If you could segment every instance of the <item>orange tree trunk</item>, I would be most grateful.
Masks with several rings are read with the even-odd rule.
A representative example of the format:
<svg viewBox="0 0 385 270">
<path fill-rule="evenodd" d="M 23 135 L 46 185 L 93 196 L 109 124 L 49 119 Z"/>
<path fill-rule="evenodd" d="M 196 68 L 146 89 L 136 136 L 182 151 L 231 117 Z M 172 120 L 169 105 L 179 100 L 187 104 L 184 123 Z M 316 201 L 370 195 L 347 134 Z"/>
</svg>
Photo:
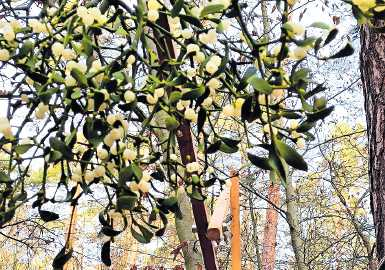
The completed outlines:
<svg viewBox="0 0 385 270">
<path fill-rule="evenodd" d="M 276 241 L 278 218 L 278 213 L 274 207 L 274 206 L 269 203 L 266 213 L 266 219 L 264 229 L 263 247 L 262 254 L 262 262 L 263 270 L 275 270 L 276 248 Z M 279 183 L 271 183 L 268 189 L 268 200 L 275 205 L 279 205 L 280 201 L 280 187 Z"/>
<path fill-rule="evenodd" d="M 239 178 L 235 171 L 231 171 L 231 180 L 230 199 L 231 213 L 232 217 L 231 226 L 231 231 L 232 235 L 231 242 L 231 260 L 232 270 L 241 270 L 241 247 L 240 224 L 240 203 Z"/>
</svg>

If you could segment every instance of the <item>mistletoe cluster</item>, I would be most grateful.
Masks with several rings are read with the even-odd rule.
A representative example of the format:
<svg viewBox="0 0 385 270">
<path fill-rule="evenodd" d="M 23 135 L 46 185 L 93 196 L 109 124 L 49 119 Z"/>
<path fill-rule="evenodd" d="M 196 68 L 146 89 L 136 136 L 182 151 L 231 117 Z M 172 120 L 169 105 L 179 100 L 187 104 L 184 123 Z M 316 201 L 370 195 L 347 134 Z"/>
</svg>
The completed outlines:
<svg viewBox="0 0 385 270">
<path fill-rule="evenodd" d="M 350 55 L 354 51 L 349 43 L 338 52 L 327 57 L 320 56 L 320 51 L 337 36 L 337 29 L 320 22 L 305 27 L 288 20 L 289 11 L 296 1 L 277 1 L 276 7 L 282 12 L 281 25 L 276 38 L 269 40 L 263 35 L 259 37 L 249 31 L 243 12 L 248 6 L 235 0 L 214 0 L 201 7 L 191 1 L 177 0 L 168 5 L 160 0 L 138 1 L 133 7 L 120 0 L 89 1 L 85 4 L 78 0 L 60 1 L 51 6 L 44 1 L 39 15 L 27 21 L 16 18 L 12 20 L 3 19 L 0 24 L 0 59 L 3 69 L 14 70 L 12 91 L 2 97 L 9 99 L 7 118 L 0 118 L 0 146 L 7 153 L 9 164 L 7 172 L 1 172 L 0 225 L 9 222 L 20 205 L 32 201 L 45 222 L 60 218 L 57 214 L 43 209 L 45 204 L 68 202 L 75 205 L 81 196 L 92 191 L 92 186 L 99 185 L 105 191 L 108 202 L 100 217 L 103 234 L 112 238 L 118 235 L 130 224 L 133 236 L 142 243 L 149 243 L 154 235 L 161 236 L 165 231 L 168 213 L 180 214 L 175 194 L 178 185 L 183 185 L 190 196 L 197 200 L 204 200 L 204 188 L 215 184 L 217 172 L 209 165 L 210 155 L 220 152 L 229 155 L 238 153 L 240 143 L 248 147 L 247 156 L 251 163 L 263 169 L 272 171 L 275 176 L 285 181 L 288 165 L 301 170 L 307 170 L 307 164 L 295 148 L 303 148 L 312 137 L 311 129 L 332 112 L 325 98 L 319 96 L 326 88 L 322 85 L 316 85 L 310 79 L 311 72 L 302 62 L 310 55 L 321 60 L 334 59 Z M 26 191 L 25 180 L 31 167 L 38 160 L 44 163 L 43 178 L 36 195 Z M 68 192 L 64 201 L 47 192 L 47 169 L 54 165 L 60 166 L 61 174 L 57 176 L 57 190 L 64 187 Z M 354 10 L 366 18 L 377 4 L 367 4 L 371 1 L 353 1 Z M 224 132 L 220 126 L 223 121 L 235 121 L 242 130 Z M 54 266 L 59 268 L 71 255 L 64 248 L 55 259 Z M 184 148 L 194 146 L 198 149 L 197 158 L 185 152 Z M 105 251 L 102 260 L 110 265 L 109 257 Z M 251 135 L 237 139 L 233 136 L 244 133 Z M 109 251 L 110 240 L 102 248 Z M 263 150 L 267 155 L 261 155 L 257 149 Z M 79 185 L 81 189 L 80 195 L 75 191 Z"/>
</svg>

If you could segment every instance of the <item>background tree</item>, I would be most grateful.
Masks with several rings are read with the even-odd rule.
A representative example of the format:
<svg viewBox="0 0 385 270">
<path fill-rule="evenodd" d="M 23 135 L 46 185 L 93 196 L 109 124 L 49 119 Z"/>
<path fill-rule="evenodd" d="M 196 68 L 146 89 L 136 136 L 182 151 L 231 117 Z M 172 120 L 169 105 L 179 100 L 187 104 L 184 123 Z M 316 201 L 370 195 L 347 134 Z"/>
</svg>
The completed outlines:
<svg viewBox="0 0 385 270">
<path fill-rule="evenodd" d="M 122 1 L 60 1 L 56 3 L 44 1 L 6 2 L 0 4 L 4 19 L 1 25 L 0 48 L 1 73 L 10 91 L 1 97 L 7 101 L 6 117 L 0 119 L 1 144 L 8 156 L 7 171 L 0 174 L 2 193 L 0 208 L 1 227 L 12 221 L 18 208 L 32 203 L 44 222 L 52 222 L 71 215 L 56 214 L 56 205 L 76 206 L 86 200 L 100 207 L 100 227 L 91 228 L 102 234 L 101 259 L 106 266 L 112 265 L 111 256 L 118 236 L 128 228 L 135 239 L 144 245 L 150 243 L 154 236 L 164 237 L 171 213 L 178 218 L 180 214 L 177 189 L 182 188 L 190 198 L 206 269 L 218 269 L 212 243 L 206 239 L 207 216 L 204 201 L 213 203 L 215 196 L 229 178 L 228 168 L 234 161 L 242 174 L 249 169 L 253 175 L 245 176 L 246 181 L 253 178 L 260 169 L 270 171 L 270 180 L 263 181 L 262 188 L 274 180 L 288 186 L 292 169 L 307 170 L 309 166 L 298 152 L 314 139 L 314 127 L 332 112 L 333 108 L 321 94 L 327 89 L 316 77 L 317 66 L 309 64 L 308 59 L 319 61 L 341 58 L 353 54 L 351 43 L 331 44 L 338 31 L 330 24 L 317 22 L 308 24 L 304 27 L 289 19 L 292 12 L 302 7 L 295 1 L 281 1 L 267 6 L 271 14 L 270 40 L 265 39 L 267 29 L 262 29 L 261 18 L 255 10 L 259 2 L 249 6 L 240 1 L 219 1 L 204 3 L 194 3 L 180 0 L 170 3 L 154 0 L 134 2 L 132 6 Z M 60 244 L 60 251 L 53 261 L 54 268 L 61 268 L 77 251 L 67 236 Z M 302 216 L 284 203 L 292 203 L 293 189 L 287 188 L 289 200 L 276 207 L 283 219 L 289 211 L 291 228 Z M 35 183 L 36 190 L 26 185 L 31 170 L 38 162 L 43 165 L 41 179 Z M 259 187 L 244 188 L 270 204 Z M 242 207 L 255 210 L 260 205 L 250 205 L 250 198 L 244 195 Z M 375 4 L 368 7 L 359 1 L 354 8 L 370 13 Z M 298 247 L 303 244 L 292 240 L 296 253 L 293 265 L 299 265 Z M 59 168 L 51 182 L 49 175 L 50 168 Z M 255 214 L 242 217 L 255 223 Z M 258 229 L 252 223 L 254 244 Z M 258 247 L 244 249 L 259 254 Z M 193 230 L 189 221 L 186 231 Z M 333 47 L 333 52 L 323 53 Z M 159 136 L 159 129 L 166 133 Z M 264 203 L 262 209 L 271 206 Z"/>
</svg>

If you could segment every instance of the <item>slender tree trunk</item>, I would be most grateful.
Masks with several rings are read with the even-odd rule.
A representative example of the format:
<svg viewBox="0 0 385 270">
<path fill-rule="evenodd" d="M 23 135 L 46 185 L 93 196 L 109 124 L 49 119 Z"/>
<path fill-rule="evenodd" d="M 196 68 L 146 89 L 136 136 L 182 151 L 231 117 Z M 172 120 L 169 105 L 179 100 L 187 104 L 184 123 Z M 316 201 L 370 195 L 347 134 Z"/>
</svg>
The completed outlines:
<svg viewBox="0 0 385 270">
<path fill-rule="evenodd" d="M 269 204 L 266 213 L 266 219 L 264 229 L 262 251 L 262 270 L 275 270 L 276 246 L 276 242 L 278 219 L 278 213 L 273 205 Z M 269 201 L 278 206 L 280 203 L 280 184 L 278 183 L 271 182 L 268 189 L 268 195 L 267 197 Z"/>
<path fill-rule="evenodd" d="M 67 230 L 66 237 L 66 247 L 67 249 L 71 249 L 74 247 L 74 243 L 76 239 L 75 237 L 77 232 L 77 227 L 76 229 L 77 221 L 77 205 L 73 205 L 72 207 L 71 205 L 71 214 L 69 218 L 68 223 L 66 226 L 66 232 Z M 63 270 L 72 270 L 77 269 L 74 262 L 74 258 L 72 258 L 63 266 Z M 78 185 L 77 185 L 74 198 L 75 197 L 76 197 L 80 194 L 81 190 L 80 186 Z"/>
<path fill-rule="evenodd" d="M 192 208 L 197 230 L 199 240 L 202 252 L 204 262 L 206 270 L 217 270 L 217 266 L 215 252 L 211 241 L 206 236 L 208 224 L 207 214 L 204 202 L 195 199 L 191 199 Z M 180 154 L 182 162 L 185 165 L 191 162 L 195 162 L 196 158 L 191 131 L 190 122 L 183 120 L 177 130 L 177 140 L 179 147 Z M 171 58 L 175 60 L 175 52 L 172 40 L 167 36 L 161 36 L 155 32 L 155 37 L 158 41 L 157 45 L 158 56 L 161 63 Z M 166 14 L 161 13 L 159 19 L 159 25 L 168 31 L 170 30 Z"/>
<path fill-rule="evenodd" d="M 193 234 L 192 229 L 194 222 L 192 215 L 192 210 L 191 203 L 189 202 L 187 194 L 179 188 L 177 193 L 178 201 L 179 206 L 183 215 L 182 220 L 175 216 L 175 224 L 179 242 L 182 243 L 187 242 L 187 246 L 184 246 L 182 249 L 184 260 L 184 265 L 186 270 L 195 270 L 197 267 L 202 265 L 202 254 L 198 250 L 194 250 L 194 246 L 196 241 L 196 236 Z M 164 124 L 162 120 L 166 118 L 167 113 L 163 111 L 158 111 L 155 116 L 153 120 L 154 126 L 163 127 L 164 128 L 154 129 L 155 136 L 157 137 L 159 142 L 163 142 L 167 140 L 170 136 L 170 132 L 165 128 L 165 123 Z M 148 38 L 147 40 L 147 46 L 153 50 L 153 51 L 157 51 L 156 45 L 152 40 Z M 167 144 L 161 144 L 161 149 L 165 154 L 167 150 Z"/>
<path fill-rule="evenodd" d="M 365 107 L 367 120 L 369 143 L 369 171 L 371 206 L 376 236 L 376 247 L 377 259 L 382 265 L 385 257 L 385 135 L 385 93 L 384 89 L 385 81 L 385 34 L 377 32 L 373 27 L 363 26 L 361 29 L 361 76 L 365 100 Z M 384 27 L 383 21 L 374 21 L 374 27 Z"/>
<path fill-rule="evenodd" d="M 266 219 L 264 229 L 264 235 L 262 249 L 262 270 L 275 270 L 276 246 L 276 240 L 278 220 L 278 213 L 270 203 L 268 206 L 266 213 Z M 280 182 L 276 183 L 273 181 L 269 184 L 267 199 L 276 205 L 280 204 Z M 267 1 L 263 0 L 261 3 L 261 9 L 263 20 L 263 28 L 264 34 L 269 40 L 269 34 L 270 24 L 268 18 Z"/>
<path fill-rule="evenodd" d="M 230 198 L 231 214 L 232 218 L 231 223 L 231 231 L 232 235 L 231 242 L 231 260 L 232 270 L 241 270 L 241 246 L 240 223 L 240 200 L 239 181 L 239 177 L 235 171 L 231 171 L 231 181 Z"/>
<path fill-rule="evenodd" d="M 249 198 L 250 214 L 250 218 L 252 223 L 253 231 L 253 239 L 255 247 L 255 252 L 258 270 L 261 269 L 262 269 L 262 261 L 261 254 L 259 250 L 259 244 L 260 246 L 259 240 L 257 226 L 257 221 L 254 215 L 253 200 L 252 195 L 251 193 Z M 253 267 L 248 270 L 254 270 L 254 264 Z"/>
<path fill-rule="evenodd" d="M 292 184 L 291 176 L 288 176 L 286 184 L 286 193 L 287 215 L 287 221 L 290 228 L 291 244 L 292 242 L 293 251 L 295 255 L 296 263 L 296 269 L 300 270 L 304 270 L 306 267 L 304 261 L 303 245 L 303 241 L 300 236 L 300 232 L 301 232 L 299 224 L 298 215 L 298 210 L 297 205 L 295 199 L 295 192 L 294 188 Z"/>
</svg>

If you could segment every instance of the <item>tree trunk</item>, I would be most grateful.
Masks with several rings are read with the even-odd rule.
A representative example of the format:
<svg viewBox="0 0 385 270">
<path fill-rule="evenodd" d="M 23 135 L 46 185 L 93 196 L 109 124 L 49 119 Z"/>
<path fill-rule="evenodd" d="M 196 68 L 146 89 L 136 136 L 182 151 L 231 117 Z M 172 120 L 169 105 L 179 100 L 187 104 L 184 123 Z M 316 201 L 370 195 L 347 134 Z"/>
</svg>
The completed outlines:
<svg viewBox="0 0 385 270">
<path fill-rule="evenodd" d="M 70 212 L 71 214 L 69 218 L 68 223 L 66 226 L 66 248 L 69 249 L 73 249 L 76 239 L 77 227 L 76 229 L 77 223 L 77 204 L 71 206 L 71 210 Z M 77 269 L 76 265 L 75 260 L 76 259 L 72 258 L 63 266 L 63 270 L 72 270 Z M 81 191 L 81 189 L 79 185 L 77 185 L 74 197 L 78 197 Z"/>
<path fill-rule="evenodd" d="M 180 243 L 187 242 L 187 245 L 182 248 L 183 255 L 184 259 L 185 269 L 188 270 L 194 270 L 198 269 L 202 265 L 201 260 L 201 254 L 194 250 L 194 243 L 196 240 L 196 238 L 192 231 L 192 227 L 193 221 L 191 204 L 187 195 L 185 191 L 184 187 L 179 187 L 177 194 L 178 202 L 183 218 L 181 219 L 177 217 L 175 218 L 176 228 L 177 233 Z"/>
<path fill-rule="evenodd" d="M 371 210 L 373 215 L 376 237 L 376 250 L 378 262 L 382 262 L 385 257 L 385 135 L 385 93 L 384 89 L 385 79 L 385 34 L 377 33 L 375 29 L 364 25 L 361 29 L 361 53 L 360 57 L 361 63 L 361 76 L 365 100 L 365 108 L 366 112 L 369 142 L 369 174 L 371 202 Z M 375 27 L 383 27 L 384 23 L 380 21 L 373 21 Z"/>
<path fill-rule="evenodd" d="M 211 241 L 206 236 L 208 224 L 207 214 L 204 202 L 195 199 L 191 199 L 192 208 L 197 230 L 199 240 L 202 252 L 204 262 L 206 270 L 217 270 L 217 266 L 215 252 Z M 196 159 L 190 123 L 186 120 L 182 120 L 176 134 L 182 163 L 185 165 L 191 162 L 195 162 Z M 171 58 L 175 59 L 175 52 L 172 40 L 167 36 L 162 36 L 155 32 L 155 37 L 157 40 L 157 53 L 161 63 Z M 170 30 L 166 14 L 161 13 L 159 19 L 159 25 L 168 31 Z M 172 89 L 168 89 L 168 91 L 172 91 Z"/>
<path fill-rule="evenodd" d="M 278 213 L 273 205 L 269 204 L 266 213 L 266 218 L 264 230 L 263 246 L 262 255 L 262 270 L 275 270 L 276 245 L 276 240 L 278 220 Z M 280 183 L 271 182 L 268 189 L 268 195 L 267 197 L 270 202 L 277 206 L 279 205 L 280 201 Z"/>
<path fill-rule="evenodd" d="M 291 241 L 296 261 L 296 269 L 300 270 L 304 270 L 306 267 L 304 262 L 303 241 L 300 236 L 301 229 L 300 231 L 298 213 L 298 209 L 297 204 L 295 200 L 295 190 L 292 183 L 291 176 L 288 176 L 286 184 L 286 193 L 287 215 L 287 220 L 290 230 Z"/>
<path fill-rule="evenodd" d="M 240 204 L 239 177 L 235 171 L 231 171 L 231 183 L 230 198 L 231 214 L 232 218 L 231 225 L 231 231 L 232 235 L 231 242 L 231 260 L 232 270 L 241 270 L 241 246 L 240 223 Z"/>
<path fill-rule="evenodd" d="M 256 218 L 254 214 L 254 208 L 252 194 L 250 194 L 249 200 L 250 213 L 250 217 L 253 229 L 253 234 L 252 232 L 253 237 L 253 241 L 255 246 L 255 252 L 257 264 L 257 268 L 255 268 L 254 263 L 251 269 L 249 270 L 258 269 L 258 270 L 262 269 L 262 261 L 261 254 L 259 250 L 259 246 L 260 246 L 258 234 L 257 225 L 258 225 L 257 222 Z"/>
</svg>

